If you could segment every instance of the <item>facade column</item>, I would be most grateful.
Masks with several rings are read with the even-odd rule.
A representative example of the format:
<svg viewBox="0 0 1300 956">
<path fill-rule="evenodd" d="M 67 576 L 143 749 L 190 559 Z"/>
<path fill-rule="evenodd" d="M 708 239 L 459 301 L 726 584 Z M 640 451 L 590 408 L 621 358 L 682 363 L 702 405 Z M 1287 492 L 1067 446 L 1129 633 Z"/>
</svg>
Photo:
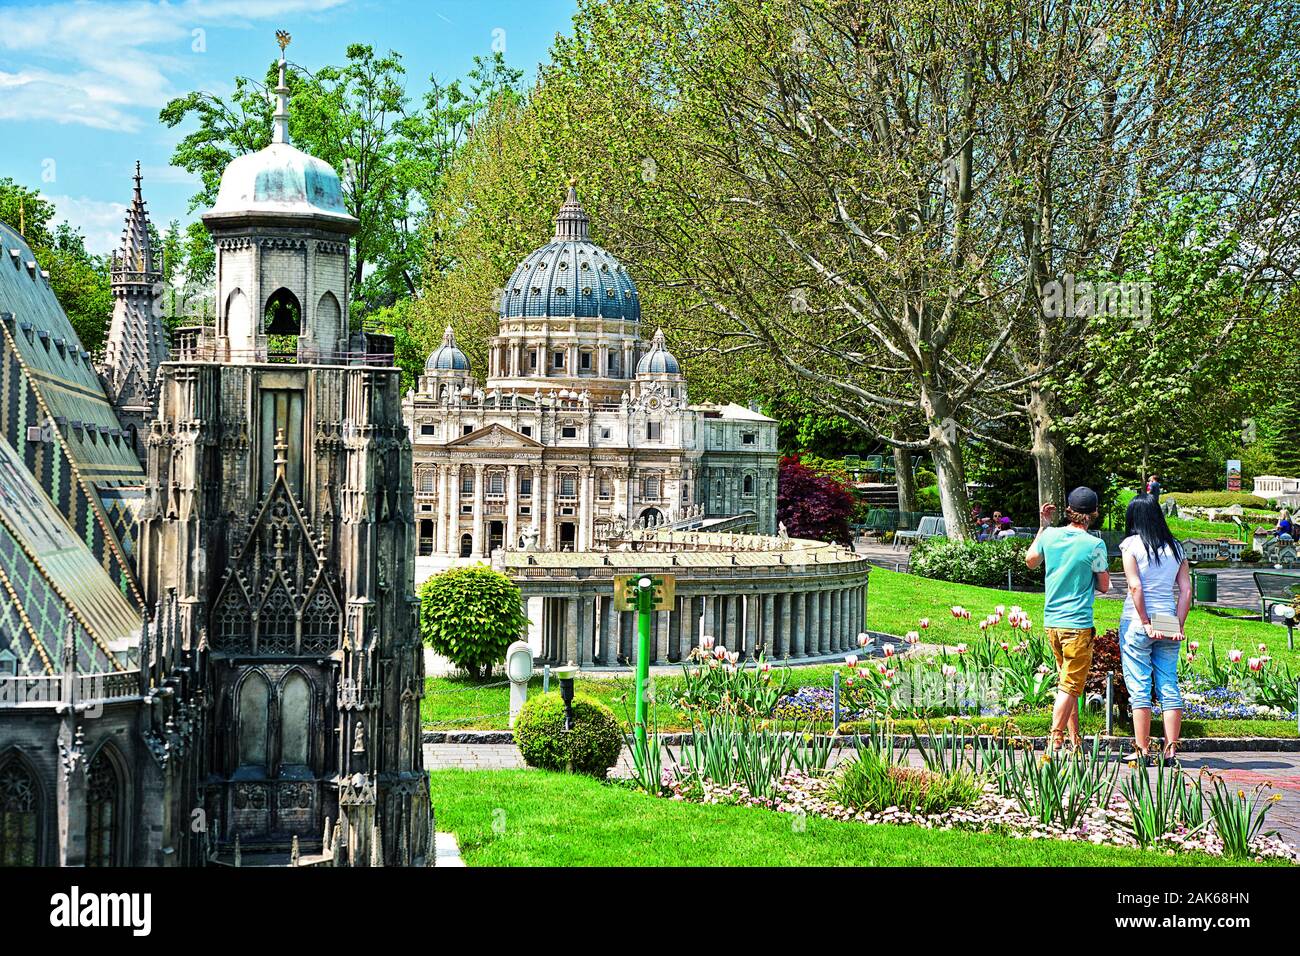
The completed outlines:
<svg viewBox="0 0 1300 956">
<path fill-rule="evenodd" d="M 623 660 L 630 664 L 634 663 L 635 635 L 635 613 L 621 610 L 618 614 L 619 620 L 619 636 L 618 640 L 619 654 Z"/>
<path fill-rule="evenodd" d="M 776 611 L 775 603 L 776 595 L 769 593 L 760 594 L 760 618 L 759 641 L 764 655 L 769 660 L 775 657 L 776 653 L 775 639 L 776 629 L 775 615 Z"/>
<path fill-rule="evenodd" d="M 669 633 L 671 614 L 666 612 L 653 612 L 651 633 L 652 663 L 667 663 L 669 655 Z"/>
<path fill-rule="evenodd" d="M 673 612 L 667 615 L 669 627 L 668 640 L 668 650 L 667 659 L 674 662 L 681 661 L 684 656 L 681 643 L 683 619 L 683 605 L 689 606 L 690 599 L 678 596 L 675 601 Z"/>
<path fill-rule="evenodd" d="M 540 464 L 536 464 L 531 467 L 532 481 L 532 492 L 530 500 L 531 516 L 531 525 L 538 533 L 538 545 L 542 545 L 541 531 L 542 511 L 543 472 Z"/>
<path fill-rule="evenodd" d="M 580 618 L 577 636 L 579 643 L 576 659 L 580 666 L 589 666 L 593 663 L 595 650 L 596 636 L 595 622 L 596 606 L 596 596 L 592 594 L 582 596 L 574 602 L 580 606 Z"/>
<path fill-rule="evenodd" d="M 485 497 L 485 489 L 483 485 L 485 467 L 482 463 L 474 465 L 473 529 L 473 540 L 472 551 L 475 556 L 481 556 L 485 553 L 486 544 L 484 532 L 484 522 L 483 505 Z"/>
<path fill-rule="evenodd" d="M 756 648 L 760 640 L 759 619 L 759 603 L 760 595 L 753 593 L 743 596 L 744 608 L 744 620 L 743 624 L 744 644 L 744 658 L 748 660 L 756 657 Z"/>
<path fill-rule="evenodd" d="M 517 522 L 518 512 L 518 478 L 519 466 L 512 464 L 507 466 L 507 483 L 506 550 L 511 551 L 517 550 L 519 546 L 519 535 Z"/>
<path fill-rule="evenodd" d="M 742 636 L 740 630 L 740 606 L 741 596 L 734 594 L 729 594 L 724 597 L 724 619 L 723 630 L 726 636 L 726 645 L 729 651 L 737 652 L 742 650 L 741 645 Z"/>
<path fill-rule="evenodd" d="M 579 480 L 579 494 L 578 525 L 575 546 L 578 551 L 586 551 L 592 549 L 593 501 L 594 497 L 593 490 L 594 475 L 590 467 L 585 467 L 580 471 Z"/>
<path fill-rule="evenodd" d="M 702 597 L 702 615 L 701 636 L 709 636 L 717 640 L 718 636 L 714 616 L 714 607 L 717 599 L 715 595 L 709 594 Z"/>
<path fill-rule="evenodd" d="M 449 549 L 450 528 L 452 527 L 452 518 L 456 510 L 453 506 L 453 496 L 451 476 L 452 466 L 450 462 L 445 462 L 439 465 L 439 486 L 438 505 L 439 513 L 437 518 L 436 539 L 436 548 L 439 553 L 447 553 Z"/>
<path fill-rule="evenodd" d="M 548 465 L 545 469 L 545 489 L 546 493 L 543 499 L 545 506 L 544 530 L 543 534 L 544 550 L 551 551 L 557 550 L 556 529 L 557 473 L 554 465 Z"/>
</svg>

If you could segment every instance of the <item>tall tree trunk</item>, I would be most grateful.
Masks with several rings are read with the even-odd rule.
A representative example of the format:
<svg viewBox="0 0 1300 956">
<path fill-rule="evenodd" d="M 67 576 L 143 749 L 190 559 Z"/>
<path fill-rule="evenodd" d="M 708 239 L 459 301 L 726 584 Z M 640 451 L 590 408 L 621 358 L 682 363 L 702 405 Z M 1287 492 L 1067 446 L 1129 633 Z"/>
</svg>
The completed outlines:
<svg viewBox="0 0 1300 956">
<path fill-rule="evenodd" d="M 915 476 L 913 471 L 911 454 L 908 450 L 895 447 L 893 451 L 894 457 L 898 507 L 901 512 L 914 512 L 918 510 L 916 500 Z"/>
<path fill-rule="evenodd" d="M 955 419 L 949 414 L 946 396 L 938 395 L 923 388 L 921 397 L 922 407 L 927 413 L 931 451 L 935 468 L 941 508 L 948 537 L 953 540 L 967 540 L 970 536 L 971 518 L 964 469 L 963 450 Z"/>
<path fill-rule="evenodd" d="M 1030 388 L 1028 406 L 1028 417 L 1031 433 L 1031 454 L 1036 468 L 1039 506 L 1050 503 L 1056 506 L 1058 514 L 1062 514 L 1065 501 L 1064 474 L 1064 447 L 1056 427 L 1055 394 L 1035 386 Z"/>
</svg>

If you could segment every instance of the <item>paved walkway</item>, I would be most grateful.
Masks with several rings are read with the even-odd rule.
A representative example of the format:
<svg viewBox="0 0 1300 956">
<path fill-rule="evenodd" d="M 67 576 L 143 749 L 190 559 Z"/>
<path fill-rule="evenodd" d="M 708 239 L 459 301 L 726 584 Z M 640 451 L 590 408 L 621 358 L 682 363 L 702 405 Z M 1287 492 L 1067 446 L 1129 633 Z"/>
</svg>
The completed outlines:
<svg viewBox="0 0 1300 956">
<path fill-rule="evenodd" d="M 1226 752 L 1212 753 L 1187 753 L 1181 759 L 1183 768 L 1194 775 L 1206 767 L 1247 792 L 1260 783 L 1271 783 L 1273 792 L 1283 797 L 1269 812 L 1267 820 L 1269 829 L 1275 829 L 1291 844 L 1300 844 L 1300 753 Z M 453 769 L 488 770 L 524 768 L 525 764 L 516 746 L 512 744 L 424 744 L 424 762 L 427 770 Z M 632 774 L 631 753 L 625 748 L 611 774 L 626 777 Z M 847 756 L 852 750 L 836 748 L 832 756 L 832 765 Z M 664 753 L 665 766 L 675 761 L 678 749 L 672 748 Z M 913 764 L 921 764 L 920 755 L 913 753 L 909 755 Z M 1123 768 L 1120 773 L 1129 774 L 1128 768 Z"/>
</svg>

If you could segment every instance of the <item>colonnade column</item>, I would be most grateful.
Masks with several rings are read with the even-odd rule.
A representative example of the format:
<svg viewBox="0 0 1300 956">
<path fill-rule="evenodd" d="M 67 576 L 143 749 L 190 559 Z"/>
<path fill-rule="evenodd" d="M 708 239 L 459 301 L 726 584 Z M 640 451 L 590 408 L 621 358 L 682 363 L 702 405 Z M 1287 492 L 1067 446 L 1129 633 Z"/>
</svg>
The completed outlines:
<svg viewBox="0 0 1300 956">
<path fill-rule="evenodd" d="M 556 533 L 556 507 L 557 493 L 556 481 L 557 477 L 555 466 L 549 464 L 545 469 L 545 493 L 538 504 L 545 504 L 545 511 L 543 541 L 543 549 L 550 551 L 557 550 Z"/>
<path fill-rule="evenodd" d="M 805 593 L 796 591 L 787 595 L 791 603 L 791 609 L 788 645 L 788 655 L 793 658 L 805 656 Z"/>
<path fill-rule="evenodd" d="M 684 596 L 679 598 L 681 616 L 680 633 L 680 655 L 682 660 L 686 660 L 693 649 L 698 645 L 697 626 L 698 617 L 696 609 L 696 598 L 691 596 Z"/>
<path fill-rule="evenodd" d="M 577 660 L 580 666 L 587 666 L 593 663 L 596 639 L 595 619 L 596 609 L 596 597 L 593 593 L 582 597 L 575 603 L 580 603 L 580 625 L 578 631 L 579 646 Z"/>
<path fill-rule="evenodd" d="M 600 598 L 600 625 L 599 632 L 601 645 L 600 650 L 600 661 L 607 666 L 614 666 L 617 662 L 618 650 L 618 634 L 619 614 L 615 609 L 613 597 L 609 594 L 602 594 Z"/>
<path fill-rule="evenodd" d="M 756 650 L 760 640 L 759 617 L 760 596 L 755 593 L 744 595 L 744 645 L 743 650 L 746 660 L 756 657 Z"/>
<path fill-rule="evenodd" d="M 775 641 L 776 627 L 775 616 L 776 610 L 775 603 L 776 595 L 769 593 L 764 593 L 759 596 L 761 612 L 760 619 L 759 641 L 764 655 L 769 659 L 773 658 L 776 653 Z"/>
<path fill-rule="evenodd" d="M 451 479 L 452 467 L 451 463 L 445 463 L 439 466 L 439 517 L 436 531 L 438 552 L 445 553 L 449 550 L 450 529 L 453 525 L 455 516 L 458 510 L 453 499 L 452 483 Z"/>
<path fill-rule="evenodd" d="M 822 655 L 828 655 L 834 648 L 832 637 L 832 602 L 833 592 L 829 591 L 818 592 L 819 614 L 819 635 L 818 642 L 819 650 Z"/>
</svg>

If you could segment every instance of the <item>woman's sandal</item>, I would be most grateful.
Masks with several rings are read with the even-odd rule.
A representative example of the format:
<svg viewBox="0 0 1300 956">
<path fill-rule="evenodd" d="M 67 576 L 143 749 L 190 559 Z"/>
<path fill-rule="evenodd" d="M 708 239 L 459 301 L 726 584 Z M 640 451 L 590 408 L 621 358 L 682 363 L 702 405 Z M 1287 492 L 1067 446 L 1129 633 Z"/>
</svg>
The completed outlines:
<svg viewBox="0 0 1300 956">
<path fill-rule="evenodd" d="M 1139 764 L 1145 767 L 1150 764 L 1151 758 L 1150 752 L 1136 747 L 1133 752 L 1123 758 L 1123 762 L 1130 765 Z"/>
</svg>

